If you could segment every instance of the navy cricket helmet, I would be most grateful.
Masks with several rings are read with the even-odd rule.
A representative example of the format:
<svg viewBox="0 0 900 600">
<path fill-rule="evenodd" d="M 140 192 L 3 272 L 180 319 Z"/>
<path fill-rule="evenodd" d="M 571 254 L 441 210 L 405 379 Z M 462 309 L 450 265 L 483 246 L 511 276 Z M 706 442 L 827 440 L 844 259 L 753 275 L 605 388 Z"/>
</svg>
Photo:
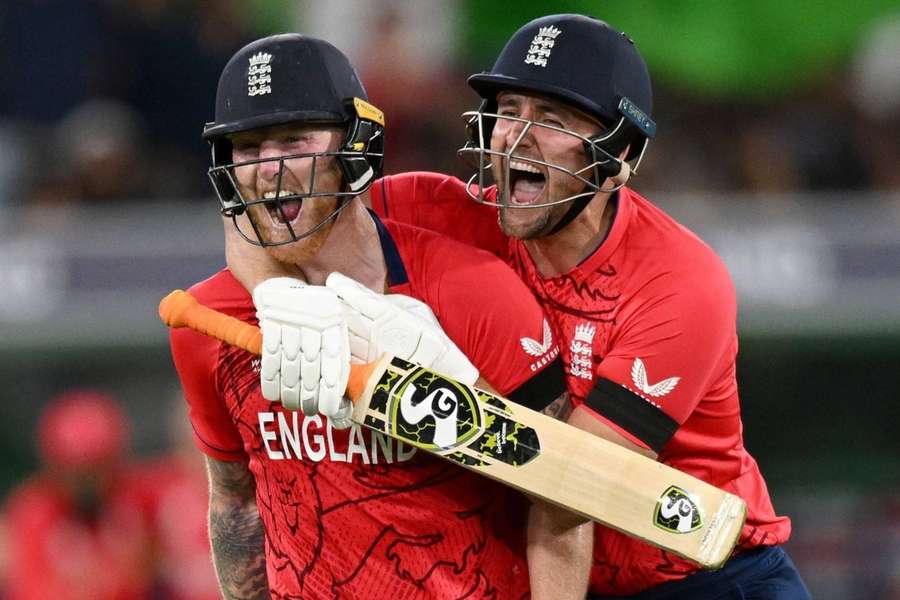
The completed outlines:
<svg viewBox="0 0 900 600">
<path fill-rule="evenodd" d="M 338 198 L 338 205 L 332 213 L 309 231 L 298 233 L 287 223 L 291 239 L 283 243 L 289 243 L 310 235 L 336 216 L 352 197 L 364 192 L 383 170 L 384 116 L 380 110 L 368 103 L 367 94 L 356 71 L 342 52 L 326 41 L 296 33 L 286 33 L 259 39 L 240 49 L 224 67 L 218 83 L 215 106 L 215 120 L 204 127 L 203 136 L 212 146 L 212 164 L 209 177 L 220 200 L 222 213 L 233 218 L 246 212 L 251 205 L 267 203 L 274 206 L 284 216 L 282 203 L 325 196 Z M 274 198 L 244 198 L 237 187 L 234 168 L 262 161 L 257 160 L 234 163 L 232 154 L 231 134 L 293 123 L 345 126 L 346 134 L 337 151 L 291 155 L 270 159 L 279 161 L 282 173 L 285 159 L 334 157 L 343 177 L 346 190 L 315 192 L 311 184 L 307 193 L 284 196 L 277 190 Z M 257 240 L 252 239 L 237 226 L 243 237 L 252 243 L 265 246 L 276 245 L 263 240 L 251 213 L 250 218 Z M 313 162 L 310 184 L 315 181 L 316 162 Z"/>
<path fill-rule="evenodd" d="M 601 20 L 578 14 L 559 14 L 535 19 L 518 30 L 504 47 L 491 70 L 471 76 L 468 83 L 488 104 L 487 108 L 495 107 L 497 94 L 503 91 L 516 91 L 539 94 L 560 100 L 596 118 L 610 131 L 622 124 L 617 139 L 607 141 L 608 150 L 616 155 L 631 143 L 626 160 L 637 158 L 642 153 L 646 140 L 654 136 L 656 127 L 652 117 L 652 88 L 648 70 L 634 43 L 625 33 L 617 31 Z"/>
<path fill-rule="evenodd" d="M 510 170 L 513 162 L 530 164 L 539 179 L 548 168 L 561 172 L 583 183 L 583 190 L 570 196 L 514 207 L 525 209 L 547 207 L 571 202 L 569 209 L 555 224 L 540 235 L 549 235 L 561 229 L 578 216 L 597 192 L 611 193 L 623 186 L 638 168 L 649 140 L 655 133 L 656 126 L 652 118 L 652 89 L 647 67 L 631 39 L 601 20 L 577 14 L 559 14 L 535 19 L 516 31 L 502 50 L 491 70 L 471 76 L 467 82 L 483 98 L 479 110 L 464 113 L 467 123 L 467 143 L 457 152 L 462 158 L 473 159 L 476 171 L 468 180 L 467 191 L 475 202 L 500 207 L 509 206 L 509 189 L 514 178 L 523 176 Z M 559 101 L 597 120 L 604 128 L 590 137 L 570 130 L 514 116 L 497 114 L 498 95 L 503 92 L 515 92 L 542 96 Z M 582 143 L 586 160 L 585 167 L 576 170 L 516 153 L 528 131 L 554 130 L 577 138 Z M 491 149 L 491 134 L 498 120 L 517 121 L 520 132 L 514 144 L 504 152 Z M 489 176 L 499 189 L 496 200 L 488 200 Z M 500 174 L 493 172 L 495 162 L 501 166 Z M 608 179 L 613 187 L 603 188 Z M 618 157 L 627 149 L 624 161 Z"/>
</svg>

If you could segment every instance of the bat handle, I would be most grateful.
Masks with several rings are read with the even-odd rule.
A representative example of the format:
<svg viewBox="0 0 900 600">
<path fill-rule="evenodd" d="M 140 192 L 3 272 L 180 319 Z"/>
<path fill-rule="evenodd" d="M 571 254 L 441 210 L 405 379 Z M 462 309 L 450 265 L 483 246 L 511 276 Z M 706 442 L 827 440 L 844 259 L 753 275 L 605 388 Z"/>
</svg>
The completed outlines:
<svg viewBox="0 0 900 600">
<path fill-rule="evenodd" d="M 257 356 L 261 354 L 262 336 L 259 328 L 235 318 L 200 304 L 191 294 L 181 290 L 175 290 L 162 299 L 159 306 L 159 315 L 164 324 L 173 328 L 186 327 L 247 351 Z"/>
<path fill-rule="evenodd" d="M 189 293 L 182 290 L 175 290 L 162 299 L 159 305 L 159 315 L 164 324 L 172 328 L 186 327 L 257 355 L 261 355 L 262 337 L 260 329 L 255 326 L 201 304 Z M 347 389 L 348 396 L 355 401 L 362 397 L 369 377 L 377 365 L 372 363 L 350 365 L 350 373 Z"/>
</svg>

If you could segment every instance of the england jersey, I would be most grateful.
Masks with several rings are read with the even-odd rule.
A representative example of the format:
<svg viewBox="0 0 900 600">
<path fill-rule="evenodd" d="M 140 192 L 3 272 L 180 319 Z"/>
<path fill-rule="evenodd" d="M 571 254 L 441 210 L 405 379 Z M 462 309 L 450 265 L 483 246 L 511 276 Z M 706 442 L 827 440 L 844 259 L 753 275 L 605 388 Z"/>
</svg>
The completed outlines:
<svg viewBox="0 0 900 600">
<path fill-rule="evenodd" d="M 524 554 L 525 503 L 520 494 L 459 466 L 357 425 L 343 431 L 334 430 L 326 418 L 285 410 L 261 397 L 258 359 L 245 352 L 189 330 L 172 330 L 171 341 L 173 357 L 183 385 L 198 447 L 216 460 L 247 461 L 256 481 L 258 506 L 265 528 L 268 578 L 273 598 L 522 598 L 528 595 L 528 577 Z M 535 397 L 550 402 L 565 391 L 556 343 L 543 337 L 548 327 L 540 307 L 514 272 L 492 255 L 419 228 L 379 220 L 374 214 L 388 271 L 390 293 L 404 293 L 428 303 L 448 335 L 498 391 L 526 404 Z M 256 324 L 252 298 L 226 269 L 190 289 L 201 303 Z M 537 340 L 538 349 L 526 353 L 522 339 Z"/>
<path fill-rule="evenodd" d="M 735 292 L 727 269 L 711 249 L 687 229 L 631 189 L 621 188 L 612 198 L 616 211 L 608 237 L 584 260 L 562 276 L 542 277 L 521 240 L 505 238 L 498 226 L 496 208 L 471 202 L 460 180 L 439 174 L 413 173 L 383 178 L 371 188 L 372 207 L 382 215 L 437 231 L 452 232 L 459 239 L 494 252 L 514 268 L 544 308 L 560 346 L 568 387 L 574 402 L 636 444 L 655 451 L 660 461 L 744 498 L 749 512 L 736 552 L 759 546 L 781 544 L 790 536 L 790 519 L 775 514 L 765 482 L 754 458 L 744 449 L 735 363 L 737 349 Z M 597 529 L 591 587 L 593 593 L 616 595 L 632 594 L 697 571 L 697 565 L 616 531 L 601 527 Z"/>
</svg>

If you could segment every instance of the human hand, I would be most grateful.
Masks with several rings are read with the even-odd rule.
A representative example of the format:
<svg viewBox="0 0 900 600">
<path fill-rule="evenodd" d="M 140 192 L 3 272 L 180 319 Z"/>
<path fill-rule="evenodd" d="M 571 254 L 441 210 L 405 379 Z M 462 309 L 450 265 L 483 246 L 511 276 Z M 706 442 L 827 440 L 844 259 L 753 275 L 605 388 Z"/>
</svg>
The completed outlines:
<svg viewBox="0 0 900 600">
<path fill-rule="evenodd" d="M 263 337 L 260 380 L 263 396 L 268 400 L 281 403 L 290 410 L 300 409 L 306 415 L 321 414 L 330 418 L 334 427 L 340 429 L 348 427 L 352 404 L 344 396 L 349 376 L 350 354 L 348 332 L 340 300 L 335 292 L 322 286 L 311 286 L 302 281 L 286 277 L 267 279 L 253 290 L 253 298 Z"/>
<path fill-rule="evenodd" d="M 408 296 L 380 294 L 339 273 L 333 273 L 326 279 L 326 287 L 337 294 L 341 301 L 349 333 L 351 358 L 356 362 L 371 362 L 386 352 L 418 364 L 467 384 L 474 384 L 479 376 L 478 371 L 443 330 L 429 307 L 420 301 Z"/>
</svg>

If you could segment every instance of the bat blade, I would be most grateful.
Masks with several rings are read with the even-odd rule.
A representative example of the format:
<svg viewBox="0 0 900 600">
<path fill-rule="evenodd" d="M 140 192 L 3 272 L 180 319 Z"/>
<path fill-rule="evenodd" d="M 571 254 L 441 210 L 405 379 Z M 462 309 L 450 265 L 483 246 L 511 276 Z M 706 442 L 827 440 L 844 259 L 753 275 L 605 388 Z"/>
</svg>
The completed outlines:
<svg viewBox="0 0 900 600">
<path fill-rule="evenodd" d="M 375 364 L 359 397 L 355 399 L 354 420 L 366 426 L 453 461 L 465 467 L 696 562 L 706 568 L 717 569 L 728 559 L 740 534 L 747 513 L 742 499 L 675 469 L 542 414 L 479 389 L 461 383 L 404 360 L 385 355 Z"/>
<path fill-rule="evenodd" d="M 459 382 L 402 359 L 385 355 L 372 364 L 352 365 L 348 393 L 354 399 L 353 421 L 445 458 L 512 487 L 541 498 L 712 569 L 719 568 L 729 557 L 745 522 L 746 505 L 740 498 L 673 468 L 493 394 Z M 259 355 L 261 343 L 260 329 L 201 305 L 186 292 L 175 291 L 160 303 L 160 317 L 169 327 L 188 327 Z"/>
</svg>

